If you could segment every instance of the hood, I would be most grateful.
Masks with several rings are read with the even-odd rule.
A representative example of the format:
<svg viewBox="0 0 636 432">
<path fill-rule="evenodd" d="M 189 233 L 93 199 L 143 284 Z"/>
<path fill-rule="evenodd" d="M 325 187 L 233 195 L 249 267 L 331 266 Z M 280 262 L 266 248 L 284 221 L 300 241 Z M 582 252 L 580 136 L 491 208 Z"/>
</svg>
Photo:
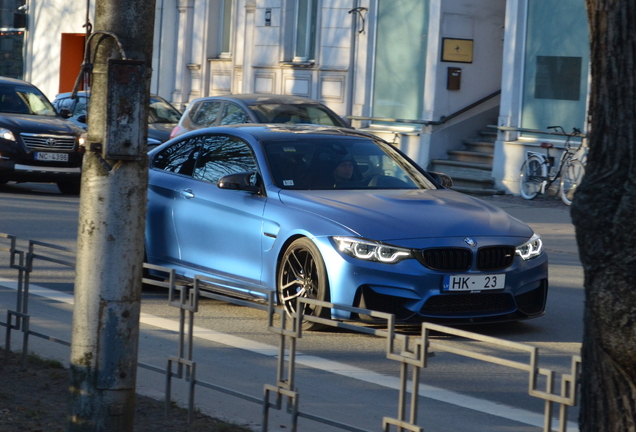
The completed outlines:
<svg viewBox="0 0 636 432">
<path fill-rule="evenodd" d="M 21 114 L 10 114 L 2 113 L 0 116 L 0 127 L 5 127 L 15 133 L 19 133 L 23 132 L 36 134 L 73 135 L 78 135 L 85 132 L 68 120 L 57 117 L 44 116 Z"/>
<path fill-rule="evenodd" d="M 418 190 L 297 191 L 282 190 L 279 194 L 282 203 L 288 206 L 315 214 L 338 223 L 355 232 L 362 237 L 382 241 L 391 241 L 409 239 L 445 237 L 509 236 L 528 238 L 534 233 L 526 224 L 498 208 L 476 198 L 446 189 L 440 190 Z"/>
</svg>

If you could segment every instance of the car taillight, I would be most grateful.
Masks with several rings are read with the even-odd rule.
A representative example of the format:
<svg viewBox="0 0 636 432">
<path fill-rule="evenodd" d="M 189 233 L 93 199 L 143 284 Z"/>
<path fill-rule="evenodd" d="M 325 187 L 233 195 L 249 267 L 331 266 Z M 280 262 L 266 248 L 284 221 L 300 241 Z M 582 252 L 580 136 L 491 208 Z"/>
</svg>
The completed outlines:
<svg viewBox="0 0 636 432">
<path fill-rule="evenodd" d="M 170 134 L 170 139 L 174 138 L 175 137 L 184 132 L 182 127 L 178 125 L 174 127 Z"/>
</svg>

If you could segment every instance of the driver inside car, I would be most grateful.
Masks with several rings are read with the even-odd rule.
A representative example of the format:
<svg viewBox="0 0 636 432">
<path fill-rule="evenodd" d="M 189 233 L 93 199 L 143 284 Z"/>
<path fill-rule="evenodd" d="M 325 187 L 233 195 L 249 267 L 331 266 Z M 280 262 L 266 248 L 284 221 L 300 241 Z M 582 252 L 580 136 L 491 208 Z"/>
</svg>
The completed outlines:
<svg viewBox="0 0 636 432">
<path fill-rule="evenodd" d="M 353 162 L 349 158 L 344 160 L 340 161 L 336 167 L 333 171 L 333 175 L 335 182 L 336 186 L 339 184 L 349 182 L 352 180 L 354 168 Z"/>
</svg>

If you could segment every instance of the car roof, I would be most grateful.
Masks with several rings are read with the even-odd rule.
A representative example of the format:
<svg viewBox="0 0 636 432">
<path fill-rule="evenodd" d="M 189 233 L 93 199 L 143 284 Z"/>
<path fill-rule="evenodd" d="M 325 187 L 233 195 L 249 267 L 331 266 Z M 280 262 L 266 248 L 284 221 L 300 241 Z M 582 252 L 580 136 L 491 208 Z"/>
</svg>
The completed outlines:
<svg viewBox="0 0 636 432">
<path fill-rule="evenodd" d="M 268 94 L 257 94 L 253 93 L 251 94 L 237 94 L 205 97 L 196 99 L 199 100 L 230 100 L 241 101 L 249 105 L 262 104 L 268 103 L 293 104 L 301 103 L 308 104 L 320 104 L 320 102 L 304 97 L 292 95 Z"/>
<path fill-rule="evenodd" d="M 71 92 L 63 92 L 65 93 L 60 93 L 56 95 L 56 98 L 67 97 L 71 97 L 69 96 L 73 93 Z M 85 91 L 78 91 L 76 94 L 80 96 L 83 96 L 87 94 L 87 92 Z"/>
<path fill-rule="evenodd" d="M 369 133 L 343 127 L 314 125 L 310 124 L 265 124 L 249 123 L 247 124 L 241 124 L 229 125 L 198 129 L 190 132 L 186 135 L 195 135 L 212 132 L 217 133 L 228 132 L 231 130 L 239 130 L 252 136 L 260 141 L 287 139 L 298 138 L 298 135 L 311 136 L 331 136 L 363 138 L 379 140 L 378 137 Z"/>
<path fill-rule="evenodd" d="M 26 81 L 8 77 L 4 77 L 0 76 L 0 83 L 5 84 L 19 84 L 31 86 L 33 87 L 33 84 L 30 83 Z"/>
<path fill-rule="evenodd" d="M 56 95 L 56 98 L 63 98 L 70 97 L 72 93 L 73 92 L 64 92 Z M 85 96 L 89 94 L 90 94 L 90 92 L 84 91 L 78 91 L 76 94 L 79 96 Z M 152 98 L 160 98 L 160 96 L 154 94 L 150 94 L 151 99 Z"/>
</svg>

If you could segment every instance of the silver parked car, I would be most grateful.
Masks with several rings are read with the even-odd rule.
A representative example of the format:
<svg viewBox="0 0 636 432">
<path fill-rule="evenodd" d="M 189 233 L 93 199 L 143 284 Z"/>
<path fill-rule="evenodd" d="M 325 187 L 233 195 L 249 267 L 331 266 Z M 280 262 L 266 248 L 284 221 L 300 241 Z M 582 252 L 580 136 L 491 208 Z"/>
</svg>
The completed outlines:
<svg viewBox="0 0 636 432">
<path fill-rule="evenodd" d="M 327 126 L 349 127 L 346 121 L 326 106 L 312 99 L 290 95 L 239 94 L 235 95 L 206 97 L 192 100 L 178 124 L 173 130 L 169 137 L 173 138 L 186 132 L 207 127 L 246 123 L 281 124 L 311 124 Z"/>
</svg>

